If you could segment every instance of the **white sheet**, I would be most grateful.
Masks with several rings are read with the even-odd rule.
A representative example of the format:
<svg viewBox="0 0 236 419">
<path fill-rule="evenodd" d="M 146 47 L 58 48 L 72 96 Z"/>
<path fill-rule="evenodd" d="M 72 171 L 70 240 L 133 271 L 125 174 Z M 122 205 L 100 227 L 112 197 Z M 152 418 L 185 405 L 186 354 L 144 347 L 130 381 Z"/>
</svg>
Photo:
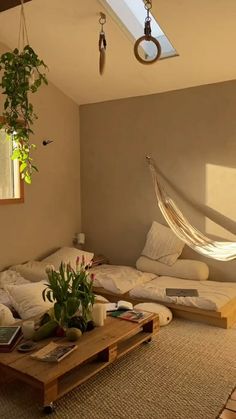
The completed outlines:
<svg viewBox="0 0 236 419">
<path fill-rule="evenodd" d="M 143 299 L 147 298 L 156 301 L 160 301 L 195 307 L 202 309 L 217 311 L 236 296 L 236 283 L 231 283 L 211 281 L 198 281 L 174 278 L 172 277 L 162 276 L 151 281 L 145 284 L 134 287 L 130 292 L 130 296 Z M 167 297 L 165 292 L 166 288 L 185 288 L 198 289 L 199 297 Z"/>
<path fill-rule="evenodd" d="M 123 294 L 129 291 L 134 287 L 141 284 L 145 283 L 151 280 L 156 277 L 156 274 L 142 272 L 134 268 L 126 266 L 108 265 L 104 264 L 90 269 L 90 272 L 95 275 L 94 282 L 94 287 L 101 287 L 116 294 Z"/>
</svg>

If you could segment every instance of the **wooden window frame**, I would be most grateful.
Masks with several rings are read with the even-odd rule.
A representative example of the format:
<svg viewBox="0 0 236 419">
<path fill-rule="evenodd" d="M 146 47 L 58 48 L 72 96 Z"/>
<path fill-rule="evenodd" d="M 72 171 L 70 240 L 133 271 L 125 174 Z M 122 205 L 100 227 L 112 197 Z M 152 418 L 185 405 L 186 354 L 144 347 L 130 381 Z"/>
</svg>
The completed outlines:
<svg viewBox="0 0 236 419">
<path fill-rule="evenodd" d="M 9 198 L 3 199 L 5 198 L 0 198 L 0 205 L 4 205 L 15 204 L 24 203 L 24 182 L 21 176 L 19 171 L 20 180 L 19 178 L 20 186 L 20 197 L 18 198 Z M 0 116 L 0 123 L 4 122 L 5 120 L 3 116 Z"/>
</svg>

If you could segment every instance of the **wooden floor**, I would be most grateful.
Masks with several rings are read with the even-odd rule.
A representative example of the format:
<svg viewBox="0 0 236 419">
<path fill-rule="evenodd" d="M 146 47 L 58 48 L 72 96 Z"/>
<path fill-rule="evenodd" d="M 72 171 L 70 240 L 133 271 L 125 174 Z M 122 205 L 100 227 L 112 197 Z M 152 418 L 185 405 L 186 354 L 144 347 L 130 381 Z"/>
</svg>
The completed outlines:
<svg viewBox="0 0 236 419">
<path fill-rule="evenodd" d="M 219 419 L 236 419 L 236 389 L 235 389 L 228 400 L 224 409 L 221 414 L 220 413 Z"/>
</svg>

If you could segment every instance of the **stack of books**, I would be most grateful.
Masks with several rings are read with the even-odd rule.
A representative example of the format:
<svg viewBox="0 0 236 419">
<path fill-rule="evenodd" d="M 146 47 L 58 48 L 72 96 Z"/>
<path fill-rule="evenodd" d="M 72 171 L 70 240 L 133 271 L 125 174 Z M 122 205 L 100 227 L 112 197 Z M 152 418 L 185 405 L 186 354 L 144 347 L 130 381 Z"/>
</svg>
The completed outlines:
<svg viewBox="0 0 236 419">
<path fill-rule="evenodd" d="M 1 326 L 0 329 L 0 353 L 3 352 L 11 352 L 16 346 L 22 338 L 21 327 L 19 326 Z"/>
</svg>

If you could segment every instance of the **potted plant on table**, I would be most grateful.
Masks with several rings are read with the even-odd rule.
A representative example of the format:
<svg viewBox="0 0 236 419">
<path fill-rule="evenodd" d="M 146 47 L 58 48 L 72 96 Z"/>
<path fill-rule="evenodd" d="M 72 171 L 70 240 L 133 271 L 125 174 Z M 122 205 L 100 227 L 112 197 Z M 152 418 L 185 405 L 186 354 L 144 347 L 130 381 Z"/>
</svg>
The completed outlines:
<svg viewBox="0 0 236 419">
<path fill-rule="evenodd" d="M 43 298 L 45 302 L 47 299 L 54 304 L 54 317 L 61 329 L 64 329 L 69 327 L 79 327 L 78 323 L 80 322 L 82 331 L 85 331 L 90 318 L 91 311 L 95 300 L 95 296 L 92 289 L 93 283 L 93 274 L 89 273 L 88 265 L 87 267 L 83 257 L 81 263 L 78 257 L 76 263 L 76 269 L 73 269 L 70 264 L 61 263 L 59 271 L 52 269 L 47 269 L 48 283 L 43 292 Z M 77 312 L 80 316 L 74 316 Z"/>
</svg>

